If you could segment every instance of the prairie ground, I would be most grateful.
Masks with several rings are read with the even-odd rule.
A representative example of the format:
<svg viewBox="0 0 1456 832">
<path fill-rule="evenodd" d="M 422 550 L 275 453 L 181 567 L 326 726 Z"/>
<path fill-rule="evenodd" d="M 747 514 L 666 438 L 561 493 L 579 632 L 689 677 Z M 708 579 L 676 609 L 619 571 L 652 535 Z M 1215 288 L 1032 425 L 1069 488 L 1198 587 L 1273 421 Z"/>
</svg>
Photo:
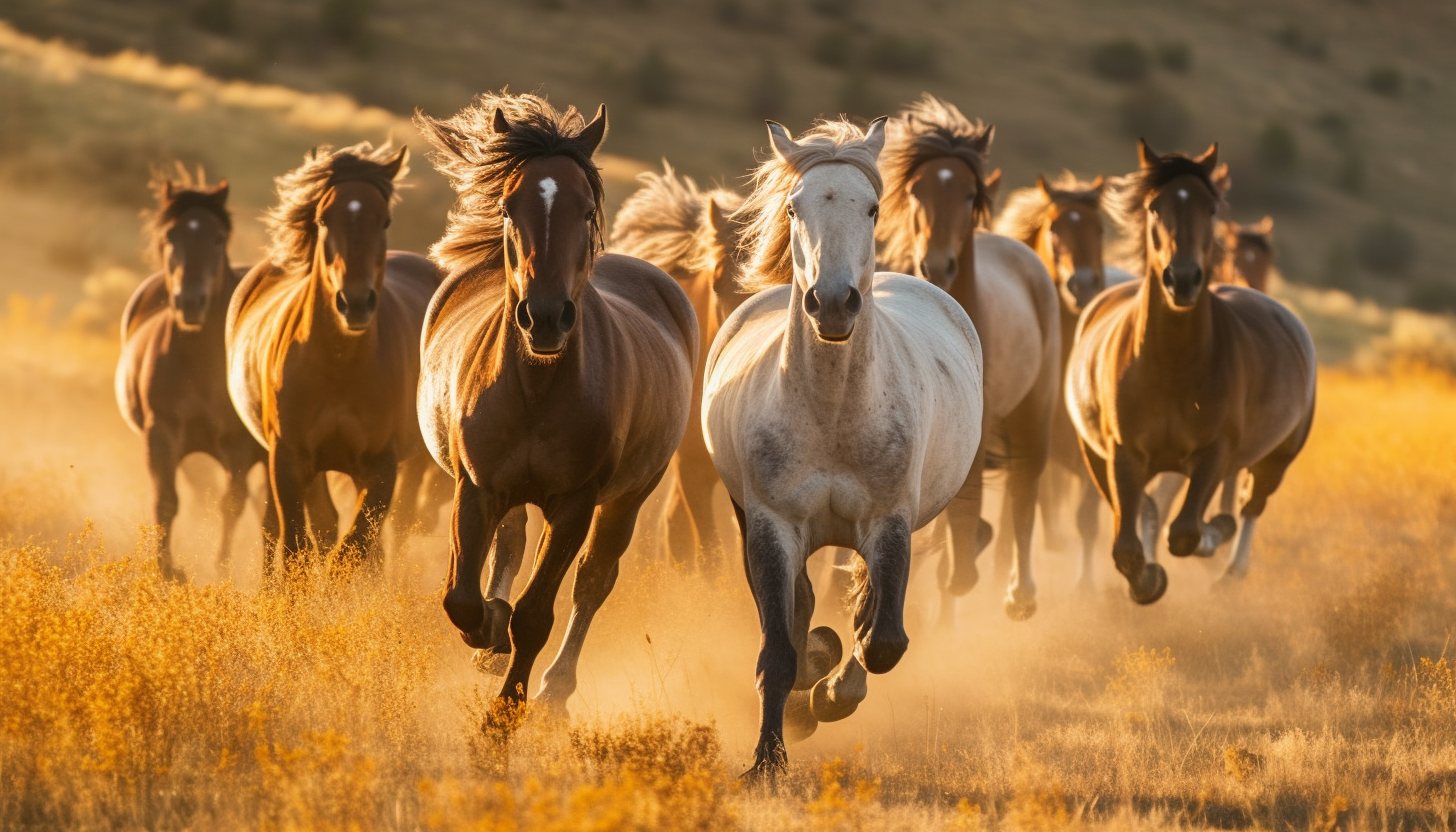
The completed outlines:
<svg viewBox="0 0 1456 832">
<path fill-rule="evenodd" d="M 861 712 L 790 748 L 791 772 L 774 792 L 744 789 L 734 776 L 749 762 L 754 737 L 756 624 L 746 584 L 736 567 L 714 577 L 686 576 L 656 559 L 651 525 L 646 523 L 589 641 L 569 722 L 531 713 L 509 734 L 484 704 L 495 692 L 451 630 L 437 600 L 446 547 L 442 529 L 392 552 L 382 580 L 318 581 L 295 593 L 260 592 L 256 536 L 238 545 L 230 569 L 215 566 L 215 519 L 199 506 L 212 471 L 200 464 L 184 489 L 177 555 L 196 583 L 166 584 L 151 565 L 142 443 L 118 419 L 110 394 L 111 341 L 43 325 L 34 306 L 15 299 L 0 331 L 0 622 L 0 829 L 377 829 L 1449 829 L 1456 821 L 1456 679 L 1450 642 L 1456 617 L 1456 386 L 1449 376 L 1414 369 L 1380 375 L 1324 370 L 1315 433 L 1261 526 L 1250 577 L 1234 589 L 1214 590 L 1212 563 L 1172 562 L 1169 596 L 1149 609 L 1133 606 L 1104 556 L 1096 594 L 1076 594 L 1072 554 L 1041 550 L 1042 611 L 1026 624 L 1005 620 L 991 578 L 960 602 L 954 628 L 935 629 L 932 569 L 920 568 L 910 594 L 910 654 L 890 675 L 874 678 Z M 821 597 L 822 617 L 848 635 L 830 600 Z"/>
</svg>

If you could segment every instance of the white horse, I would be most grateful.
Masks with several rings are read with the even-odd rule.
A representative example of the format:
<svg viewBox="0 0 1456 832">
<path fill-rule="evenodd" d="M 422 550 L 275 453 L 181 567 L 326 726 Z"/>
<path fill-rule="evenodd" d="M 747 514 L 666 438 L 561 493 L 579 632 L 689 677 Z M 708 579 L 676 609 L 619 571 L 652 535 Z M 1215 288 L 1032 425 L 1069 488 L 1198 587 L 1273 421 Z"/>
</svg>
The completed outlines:
<svg viewBox="0 0 1456 832">
<path fill-rule="evenodd" d="M 982 363 L 980 343 L 969 317 L 947 294 L 924 281 L 900 274 L 876 273 L 873 231 L 882 187 L 875 161 L 884 144 L 884 118 L 862 131 L 846 121 L 823 122 L 795 142 L 780 124 L 768 123 L 773 154 L 756 172 L 754 192 L 739 212 L 752 261 L 745 270 L 744 288 L 763 289 L 726 320 L 708 358 L 702 422 L 709 451 L 734 504 L 744 541 L 746 570 L 760 616 L 762 642 L 756 671 L 762 711 L 752 776 L 771 776 L 785 766 L 784 731 L 787 704 L 792 728 L 806 737 L 820 721 L 840 720 L 853 712 L 866 695 L 866 672 L 883 673 L 895 666 L 909 645 L 902 623 L 912 532 L 938 516 L 965 482 L 982 436 Z M 805 562 L 819 547 L 848 547 L 861 555 L 855 583 L 853 655 L 831 676 L 844 651 L 831 628 L 808 629 L 815 601 Z"/>
</svg>

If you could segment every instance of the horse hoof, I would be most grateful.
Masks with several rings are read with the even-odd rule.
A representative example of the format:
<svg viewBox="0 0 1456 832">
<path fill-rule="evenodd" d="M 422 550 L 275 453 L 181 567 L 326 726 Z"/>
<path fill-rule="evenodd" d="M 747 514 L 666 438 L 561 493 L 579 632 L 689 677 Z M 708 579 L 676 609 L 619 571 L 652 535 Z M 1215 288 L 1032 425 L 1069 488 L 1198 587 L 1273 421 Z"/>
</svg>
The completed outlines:
<svg viewBox="0 0 1456 832">
<path fill-rule="evenodd" d="M 1170 531 L 1168 538 L 1168 549 L 1170 554 L 1177 557 L 1185 557 L 1197 553 L 1202 543 L 1203 535 L 1200 530 L 1186 530 Z"/>
<path fill-rule="evenodd" d="M 1004 607 L 1007 615 L 1012 621 L 1025 621 L 1031 618 L 1037 611 L 1037 603 L 1035 597 L 1019 600 L 1014 597 L 1007 597 Z"/>
<path fill-rule="evenodd" d="M 508 654 L 511 650 L 509 626 L 513 610 L 509 603 L 499 598 L 487 598 L 484 603 L 484 610 L 482 630 L 487 640 L 486 647 Z"/>
<path fill-rule="evenodd" d="M 976 553 L 978 554 L 990 545 L 994 537 L 994 528 L 988 521 L 983 518 L 979 520 L 977 532 Z"/>
<path fill-rule="evenodd" d="M 841 639 L 833 629 L 827 626 L 819 626 L 809 632 L 807 642 L 807 663 L 810 675 L 809 682 L 815 682 L 827 676 L 843 659 L 843 647 Z"/>
<path fill-rule="evenodd" d="M 833 722 L 845 719 L 856 711 L 859 703 L 863 698 L 863 694 L 858 698 L 844 696 L 838 701 L 831 697 L 827 678 L 817 683 L 809 695 L 810 708 L 815 718 L 821 722 Z"/>
<path fill-rule="evenodd" d="M 944 590 L 954 596 L 962 596 L 967 594 L 978 584 L 979 574 L 975 564 L 968 561 L 962 565 L 955 565 L 952 570 L 952 574 Z"/>
<path fill-rule="evenodd" d="M 476 649 L 472 656 L 472 663 L 476 670 L 486 675 L 503 678 L 509 665 L 511 656 L 510 652 L 500 652 L 488 649 Z"/>
<path fill-rule="evenodd" d="M 1167 573 L 1159 563 L 1146 563 L 1137 579 L 1130 581 L 1130 595 L 1135 602 L 1142 605 L 1152 604 L 1160 599 L 1166 591 L 1168 584 Z"/>
<path fill-rule="evenodd" d="M 1217 550 L 1233 539 L 1237 532 L 1237 522 L 1233 516 L 1228 514 L 1219 514 L 1212 519 L 1208 525 L 1217 538 L 1211 545 L 1205 547 L 1201 546 L 1197 552 L 1198 556 L 1207 557 L 1212 556 Z"/>
<path fill-rule="evenodd" d="M 1213 584 L 1212 587 L 1215 591 L 1226 592 L 1232 591 L 1241 585 L 1245 576 L 1246 575 L 1229 570 L 1224 572 Z"/>
<path fill-rule="evenodd" d="M 784 717 L 784 730 L 785 740 L 790 743 L 796 743 L 806 739 L 815 733 L 819 721 L 811 708 L 809 691 L 791 691 L 785 706 Z"/>
</svg>

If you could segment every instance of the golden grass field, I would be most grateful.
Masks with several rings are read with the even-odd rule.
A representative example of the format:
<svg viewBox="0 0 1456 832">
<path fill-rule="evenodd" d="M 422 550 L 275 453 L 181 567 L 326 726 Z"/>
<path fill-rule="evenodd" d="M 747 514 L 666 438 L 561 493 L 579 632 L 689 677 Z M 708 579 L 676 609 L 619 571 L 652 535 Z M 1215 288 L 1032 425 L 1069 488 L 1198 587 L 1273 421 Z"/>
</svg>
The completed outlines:
<svg viewBox="0 0 1456 832">
<path fill-rule="evenodd" d="M 494 681 L 477 673 L 439 606 L 448 544 L 443 528 L 391 551 L 383 580 L 317 580 L 292 594 L 261 592 L 257 536 L 242 535 L 230 569 L 217 569 L 210 462 L 184 477 L 176 556 L 197 582 L 183 587 L 160 580 L 152 563 L 142 442 L 125 428 L 112 398 L 116 315 L 141 274 L 136 235 L 147 163 L 168 154 L 206 160 L 234 180 L 236 262 L 248 262 L 263 240 L 253 217 L 270 201 L 269 180 L 317 142 L 413 137 L 403 116 L 334 95 L 217 79 L 133 53 L 102 59 L 0 29 L 0 293 L 0 496 L 0 830 L 529 830 L 623 829 L 868 830 L 1449 830 L 1456 826 L 1456 370 L 1456 324 L 1289 284 L 1279 292 L 1310 324 L 1325 363 L 1314 435 L 1261 524 L 1249 579 L 1230 592 L 1209 589 L 1216 573 L 1207 562 L 1171 562 L 1169 595 L 1152 608 L 1135 608 L 1105 557 L 1093 597 L 1074 593 L 1075 555 L 1040 551 L 1041 611 L 1028 623 L 1006 621 L 992 580 L 961 601 L 953 631 L 934 630 L 933 569 L 919 568 L 909 596 L 910 653 L 889 676 L 874 678 L 861 712 L 790 748 L 791 772 L 772 793 L 740 787 L 755 735 L 757 621 L 741 570 L 687 577 L 656 559 L 654 529 L 646 522 L 587 644 L 570 722 L 489 712 Z M 1076 129 L 1037 138 L 1007 100 L 1042 83 L 1056 103 L 1087 90 L 1086 82 L 1052 66 L 1041 75 L 1008 77 L 987 94 L 1003 127 L 997 153 L 1024 181 L 1047 148 L 1067 147 Z M 1412 161 L 1445 134 L 1424 130 L 1410 99 L 1356 108 L 1395 122 L 1376 168 L 1377 201 L 1428 176 Z M 1383 8 L 1363 50 L 1407 51 L 1413 64 L 1439 74 L 1453 53 L 1432 51 L 1447 11 L 1405 15 Z M 437 234 L 450 195 L 420 157 L 396 227 L 398 244 L 422 250 Z M 1328 213 L 1295 219 L 1307 265 L 1342 222 L 1383 210 L 1335 196 Z M 1002 9 L 989 63 L 1021 50 L 1048 4 Z M 1241 28 L 1274 26 L 1275 13 L 1200 9 L 1194 20 L 1222 22 L 1197 43 L 1231 49 Z M 1203 126 L 1220 121 L 1259 80 L 1253 60 L 1194 80 L 1234 85 Z M 1306 67 L 1291 71 L 1301 113 L 1348 92 Z M 746 146 L 724 114 L 690 170 L 729 169 L 726 143 Z M 681 114 L 647 113 L 627 133 L 631 146 L 660 129 L 679 147 L 689 135 Z M 613 155 L 604 161 L 613 203 L 625 195 L 642 163 Z M 713 107 L 717 74 L 691 81 L 689 114 Z M 1414 226 L 1428 251 L 1450 237 L 1449 226 L 1427 219 Z M 1148 17 L 1157 37 L 1187 37 L 1170 10 Z M 1363 67 L 1366 52 L 1339 53 L 1331 65 L 1348 76 Z M 1115 142 L 1102 135 L 1073 164 L 1101 160 Z M 1050 27 L 1058 45 L 1082 19 L 1071 14 Z M 1432 99 L 1427 119 L 1443 125 L 1447 106 Z M 298 87 L 328 86 L 293 66 Z M 549 78 L 584 98 L 594 88 Z M 844 627 L 824 598 L 820 617 Z"/>
<path fill-rule="evenodd" d="M 259 592 L 256 537 L 239 547 L 230 575 L 213 570 L 214 520 L 184 485 L 178 561 L 201 581 L 184 587 L 161 581 L 151 562 L 141 444 L 116 417 L 108 380 L 116 349 L 110 340 L 38 323 L 34 307 L 16 298 L 0 328 L 0 575 L 0 829 L 1175 829 L 1448 830 L 1456 820 L 1456 631 L 1456 381 L 1432 370 L 1324 371 L 1315 433 L 1261 525 L 1251 576 L 1236 590 L 1215 593 L 1208 563 L 1172 562 L 1170 594 L 1151 609 L 1134 607 L 1107 562 L 1096 597 L 1075 595 L 1070 553 L 1041 553 L 1042 612 L 1026 624 L 1007 621 L 987 584 L 962 601 L 953 633 L 926 624 L 937 605 L 924 568 L 910 591 L 911 652 L 890 675 L 875 678 L 861 712 L 791 748 L 791 773 L 775 793 L 748 791 L 734 778 L 751 757 L 757 703 L 752 680 L 757 637 L 752 601 L 736 568 L 717 579 L 686 577 L 654 559 L 645 527 L 590 638 L 569 725 L 530 714 L 509 738 L 485 716 L 492 681 L 476 673 L 438 604 L 446 539 L 427 536 L 391 556 L 383 581 L 316 582 L 292 594 Z"/>
</svg>

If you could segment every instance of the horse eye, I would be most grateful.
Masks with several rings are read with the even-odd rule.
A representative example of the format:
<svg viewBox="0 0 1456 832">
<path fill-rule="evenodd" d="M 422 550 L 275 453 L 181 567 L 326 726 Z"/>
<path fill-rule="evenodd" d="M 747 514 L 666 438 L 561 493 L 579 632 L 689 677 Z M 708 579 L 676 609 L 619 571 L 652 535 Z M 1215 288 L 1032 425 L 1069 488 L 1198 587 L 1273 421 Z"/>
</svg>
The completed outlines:
<svg viewBox="0 0 1456 832">
<path fill-rule="evenodd" d="M 787 209 L 787 216 L 791 219 L 796 218 L 796 212 L 794 207 L 792 204 L 788 204 Z"/>
<path fill-rule="evenodd" d="M 499 211 L 503 219 L 508 220 L 510 219 L 510 215 L 506 205 L 502 199 L 499 205 Z"/>
<path fill-rule="evenodd" d="M 586 214 L 586 219 L 589 223 L 595 219 L 597 212 L 595 208 L 593 208 L 588 210 Z"/>
<path fill-rule="evenodd" d="M 392 224 L 392 217 L 387 217 L 383 224 L 383 228 L 388 229 Z"/>
</svg>

